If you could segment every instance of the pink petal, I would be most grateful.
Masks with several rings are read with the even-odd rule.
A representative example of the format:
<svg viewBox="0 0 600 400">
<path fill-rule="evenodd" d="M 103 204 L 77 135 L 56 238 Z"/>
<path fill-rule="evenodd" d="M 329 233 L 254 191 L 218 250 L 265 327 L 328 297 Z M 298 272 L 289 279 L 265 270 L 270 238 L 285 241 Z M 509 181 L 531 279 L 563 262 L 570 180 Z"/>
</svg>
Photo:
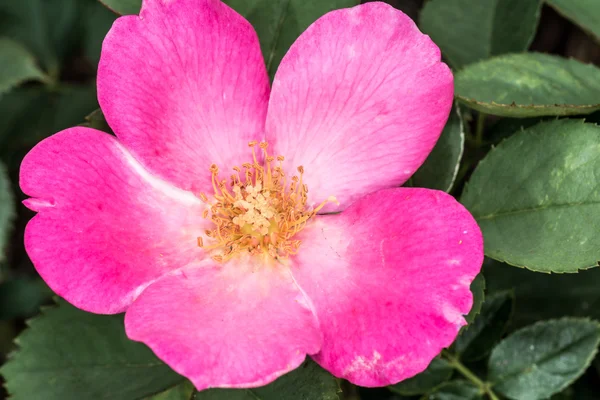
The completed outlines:
<svg viewBox="0 0 600 400">
<path fill-rule="evenodd" d="M 248 159 L 248 141 L 262 138 L 269 92 L 268 78 L 255 30 L 246 20 L 219 0 L 145 0 L 140 16 L 124 16 L 117 20 L 105 39 L 98 74 L 98 95 L 100 104 L 109 124 L 124 145 L 151 171 L 181 188 L 197 192 L 210 188 L 210 165 L 215 162 L 224 171 Z"/>
<path fill-rule="evenodd" d="M 148 283 L 169 271 L 186 265 L 201 256 L 196 237 L 202 235 L 202 204 L 195 196 L 169 185 L 147 173 L 113 136 L 91 129 L 78 127 L 60 132 L 41 142 L 28 153 L 21 166 L 20 184 L 23 191 L 32 198 L 25 201 L 25 205 L 38 213 L 28 224 L 25 233 L 25 247 L 39 274 L 54 291 L 79 308 L 96 313 L 121 313 Z"/>
<path fill-rule="evenodd" d="M 304 296 L 295 284 L 288 268 L 274 264 L 253 266 L 241 261 L 232 261 L 223 265 L 215 266 L 206 261 L 201 267 L 183 269 L 153 284 L 145 290 L 127 311 L 125 322 L 127 334 L 131 339 L 144 342 L 164 361 L 176 371 L 190 379 L 199 390 L 212 387 L 244 388 L 261 386 L 294 369 L 302 363 L 306 354 L 313 354 L 319 351 L 322 338 L 317 321 Z"/>
<path fill-rule="evenodd" d="M 372 191 L 401 184 L 407 180 L 423 162 L 435 144 L 449 115 L 453 97 L 453 77 L 448 67 L 440 61 L 440 50 L 427 36 L 422 34 L 408 16 L 384 3 L 373 2 L 351 8 L 334 11 L 319 19 L 300 36 L 283 59 L 274 80 L 267 119 L 267 139 L 274 144 L 275 153 L 287 156 L 287 168 L 305 167 L 305 180 L 312 195 L 308 200 L 318 203 L 333 194 L 341 202 L 340 207 L 330 203 L 324 210 L 331 211 L 344 209 L 355 200 Z"/>
<path fill-rule="evenodd" d="M 483 260 L 482 234 L 472 216 L 454 198 L 440 191 L 402 188 L 378 191 L 356 202 L 341 214 L 322 216 L 300 233 L 302 242 L 292 270 L 296 281 L 312 301 L 324 335 L 322 350 L 312 358 L 335 375 L 362 386 L 379 386 L 393 384 L 421 372 L 442 349 L 450 345 L 465 322 L 463 315 L 468 313 L 472 305 L 470 284 L 479 271 Z"/>
</svg>

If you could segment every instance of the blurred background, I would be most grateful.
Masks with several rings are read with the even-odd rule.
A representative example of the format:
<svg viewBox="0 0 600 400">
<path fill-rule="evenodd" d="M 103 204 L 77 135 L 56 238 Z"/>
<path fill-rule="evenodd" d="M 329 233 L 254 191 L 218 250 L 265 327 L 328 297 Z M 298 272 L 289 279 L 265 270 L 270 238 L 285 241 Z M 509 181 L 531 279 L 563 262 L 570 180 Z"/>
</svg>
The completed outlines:
<svg viewBox="0 0 600 400">
<path fill-rule="evenodd" d="M 41 306 L 51 302 L 52 293 L 38 277 L 23 248 L 23 234 L 26 223 L 34 214 L 20 204 L 24 197 L 18 186 L 19 165 L 24 155 L 40 140 L 65 128 L 85 123 L 94 118 L 93 112 L 99 107 L 96 98 L 95 77 L 103 38 L 117 16 L 96 0 L 0 0 L 0 78 L 5 71 L 31 68 L 42 72 L 36 79 L 23 82 L 0 81 L 0 364 L 13 347 L 13 339 L 25 326 L 25 320 L 36 314 Z M 556 54 L 600 65 L 600 45 L 584 32 L 549 7 L 543 6 L 540 23 L 530 50 Z M 521 304 L 529 302 L 513 322 L 516 327 L 554 314 L 550 308 L 560 307 L 561 291 L 569 291 L 569 278 L 560 283 L 551 276 L 537 276 L 536 288 L 553 291 L 558 299 L 556 305 L 532 303 L 530 298 Z M 511 277 L 504 276 L 488 280 L 499 289 L 513 288 L 524 296 L 532 292 L 531 282 L 517 268 L 510 268 Z M 416 20 L 425 0 L 387 0 L 391 5 L 402 10 Z M 597 369 L 592 368 L 582 379 L 586 381 L 586 388 L 600 394 Z M 385 398 L 375 390 L 362 393 L 363 398 Z M 594 309 L 600 305 L 587 302 L 579 306 L 583 309 Z M 468 165 L 475 165 L 480 154 L 467 154 L 471 161 Z M 491 126 L 499 120 L 491 117 L 486 122 Z M 468 166 L 462 175 L 463 180 L 469 174 Z M 472 119 L 465 115 L 467 121 L 472 124 Z M 514 288 L 515 282 L 519 282 L 520 287 Z"/>
<path fill-rule="evenodd" d="M 18 84 L 0 78 L 0 356 L 3 362 L 7 353 L 13 348 L 13 339 L 24 327 L 24 320 L 38 312 L 40 305 L 51 302 L 51 292 L 38 277 L 24 250 L 23 243 L 24 227 L 33 214 L 20 204 L 24 197 L 18 186 L 19 163 L 29 149 L 42 139 L 65 128 L 83 123 L 86 116 L 97 108 L 95 77 L 102 41 L 116 16 L 96 0 L 0 0 L 0 77 L 11 75 L 7 72 L 24 71 L 33 68 L 43 71 L 39 79 Z"/>
</svg>

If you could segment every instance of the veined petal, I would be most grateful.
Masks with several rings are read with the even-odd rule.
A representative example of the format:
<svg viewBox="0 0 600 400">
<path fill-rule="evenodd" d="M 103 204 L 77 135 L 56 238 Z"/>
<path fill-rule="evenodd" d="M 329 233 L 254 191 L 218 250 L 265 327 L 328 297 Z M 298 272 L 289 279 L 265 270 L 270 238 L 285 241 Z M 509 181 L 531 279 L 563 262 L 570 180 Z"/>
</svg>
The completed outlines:
<svg viewBox="0 0 600 400">
<path fill-rule="evenodd" d="M 29 208 L 39 213 L 28 223 L 25 233 L 25 246 L 28 254 L 40 275 L 56 293 L 79 308 L 96 313 L 116 313 L 124 311 L 146 285 L 171 270 L 182 267 L 201 257 L 202 253 L 197 244 L 197 237 L 203 235 L 202 202 L 190 193 L 180 190 L 149 174 L 113 136 L 92 129 L 77 127 L 60 132 L 42 141 L 27 154 L 21 166 L 20 183 L 22 190 L 32 197 L 24 202 Z"/>
<path fill-rule="evenodd" d="M 472 305 L 470 284 L 479 271 L 483 260 L 483 245 L 481 232 L 471 215 L 455 199 L 443 192 L 423 189 L 398 188 L 379 191 L 367 196 L 353 204 L 341 214 L 321 216 L 298 235 L 302 242 L 292 270 L 295 279 L 311 300 L 324 335 L 322 350 L 312 358 L 335 375 L 362 386 L 382 386 L 396 383 L 424 370 L 441 349 L 450 345 L 465 322 L 463 315 L 468 313 Z"/>
<path fill-rule="evenodd" d="M 277 154 L 287 155 L 288 170 L 302 164 L 305 168 L 305 180 L 311 192 L 309 201 L 318 203 L 332 194 L 340 201 L 340 205 L 328 204 L 322 211 L 342 210 L 364 195 L 382 188 L 398 186 L 405 182 L 423 162 L 435 144 L 449 115 L 453 97 L 453 77 L 448 67 L 440 61 L 440 50 L 427 36 L 422 34 L 408 16 L 384 3 L 373 2 L 346 9 L 333 11 L 320 18 L 299 37 L 282 61 L 274 79 L 267 120 L 267 138 Z"/>
<path fill-rule="evenodd" d="M 237 259 L 222 265 L 212 265 L 208 261 L 195 268 L 186 268 L 164 278 L 148 287 L 128 309 L 125 320 L 127 334 L 131 339 L 144 342 L 164 361 L 176 371 L 190 379 L 199 390 L 212 387 L 233 388 L 244 388 L 262 386 L 300 365 L 308 354 L 319 352 L 322 338 L 317 321 L 303 294 L 296 285 L 288 269 L 280 265 L 253 265 Z"/>
<path fill-rule="evenodd" d="M 262 139 L 269 92 L 268 78 L 255 30 L 246 20 L 219 0 L 145 0 L 140 16 L 123 16 L 116 21 L 104 40 L 98 75 L 98 98 L 107 121 L 121 141 L 149 170 L 179 187 L 196 193 L 209 190 L 211 180 L 210 165 L 215 163 L 225 171 L 248 158 L 247 142 Z"/>
</svg>

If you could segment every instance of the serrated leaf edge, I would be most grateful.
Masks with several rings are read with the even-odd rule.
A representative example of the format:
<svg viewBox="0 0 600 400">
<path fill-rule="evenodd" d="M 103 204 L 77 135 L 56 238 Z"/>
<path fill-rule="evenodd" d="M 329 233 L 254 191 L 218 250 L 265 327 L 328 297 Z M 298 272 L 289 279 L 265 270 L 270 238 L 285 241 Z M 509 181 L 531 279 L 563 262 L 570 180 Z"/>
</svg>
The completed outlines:
<svg viewBox="0 0 600 400">
<path fill-rule="evenodd" d="M 595 264 L 578 267 L 575 271 L 567 271 L 545 270 L 539 269 L 525 265 L 521 265 L 507 260 L 501 256 L 487 253 L 484 245 L 484 250 L 485 256 L 498 261 L 518 268 L 525 269 L 533 272 L 549 274 L 553 273 L 558 274 L 570 274 L 600 266 L 600 260 L 597 260 Z M 490 156 L 495 153 L 507 142 L 513 140 L 516 136 L 514 134 L 505 138 L 495 146 L 492 146 L 490 150 L 485 156 L 477 165 L 470 179 L 465 184 L 462 192 L 459 198 L 460 203 L 464 205 L 463 198 L 469 190 L 470 182 L 477 170 L 483 165 L 489 162 Z M 526 132 L 541 125 L 550 125 L 558 122 L 566 125 L 571 124 L 574 126 L 578 123 L 585 125 L 592 125 L 600 128 L 600 125 L 592 122 L 588 122 L 583 118 L 565 118 L 563 119 L 557 118 L 552 120 L 542 121 L 532 126 L 525 129 L 521 127 L 516 133 Z M 479 219 L 474 214 L 472 218 Z"/>
<path fill-rule="evenodd" d="M 47 317 L 48 311 L 56 309 L 59 307 L 59 304 L 56 297 L 53 297 L 54 305 L 46 305 L 40 307 L 40 313 L 33 317 L 25 320 L 26 329 L 21 332 L 18 336 L 13 339 L 13 343 L 17 345 L 17 349 L 15 349 L 8 354 L 5 362 L 0 368 L 0 374 L 4 379 L 3 386 L 9 395 L 9 397 L 15 395 L 15 393 L 10 391 L 8 385 L 8 378 L 7 380 L 4 372 L 7 366 L 9 366 L 12 362 L 16 360 L 19 354 L 19 350 L 21 349 L 21 340 L 22 336 L 27 334 L 32 328 L 32 324 L 35 325 L 36 321 L 43 318 Z"/>
<path fill-rule="evenodd" d="M 565 383 L 557 389 L 555 393 L 558 393 L 568 387 L 572 383 L 576 381 L 588 369 L 598 352 L 598 347 L 600 344 L 600 322 L 596 320 L 586 317 L 582 318 L 576 317 L 565 317 L 561 318 L 540 321 L 517 330 L 497 344 L 495 348 L 512 336 L 520 332 L 533 329 L 537 326 L 555 322 L 561 322 L 572 321 L 589 323 L 595 325 L 598 331 L 595 346 L 589 356 L 582 365 L 582 367 L 573 378 L 573 379 Z M 499 382 L 490 381 L 491 387 L 493 387 Z M 489 367 L 489 359 L 488 361 L 488 369 Z"/>
<path fill-rule="evenodd" d="M 459 102 L 454 100 L 454 112 L 456 113 L 459 120 L 460 142 L 460 152 L 457 158 L 455 168 L 452 177 L 448 186 L 444 191 L 448 193 L 452 190 L 456 182 L 462 161 L 464 156 L 466 135 L 465 134 L 465 126 Z"/>
<path fill-rule="evenodd" d="M 501 336 L 492 346 L 486 353 L 477 358 L 470 358 L 463 360 L 469 362 L 478 361 L 484 358 L 489 355 L 495 346 L 502 340 L 502 336 L 507 333 L 511 322 L 514 316 L 516 308 L 516 295 L 514 289 L 508 289 L 496 291 L 491 294 L 486 294 L 482 303 L 482 308 L 486 301 L 491 297 L 498 296 L 503 294 L 507 294 L 511 299 L 511 309 L 507 320 L 501 330 Z M 456 353 L 457 357 L 462 360 L 462 354 L 457 352 Z M 465 328 L 471 325 L 472 324 L 468 324 Z"/>
<path fill-rule="evenodd" d="M 538 110 L 546 110 L 556 108 L 567 109 L 566 113 L 536 114 L 531 116 L 566 116 L 588 114 L 600 109 L 600 103 L 588 105 L 558 104 L 549 104 L 539 105 L 533 104 L 527 105 L 517 104 L 513 101 L 510 105 L 505 103 L 487 102 L 480 101 L 467 97 L 455 93 L 455 98 L 468 107 L 484 113 L 492 114 L 489 109 L 484 107 L 487 105 L 501 109 Z M 564 57 L 538 52 L 524 52 L 522 53 L 510 53 L 494 56 L 468 65 L 469 67 L 484 63 L 490 62 L 490 60 L 505 58 L 517 55 L 537 54 L 580 64 L 591 68 L 598 69 L 593 63 L 585 63 L 572 57 Z M 509 117 L 514 117 L 514 114 L 508 113 L 498 113 L 494 115 Z"/>
<path fill-rule="evenodd" d="M 557 109 L 565 110 L 562 112 L 557 112 L 533 114 L 530 117 L 541 116 L 569 116 L 589 114 L 598 110 L 600 110 L 600 103 L 589 105 L 555 104 L 541 105 L 529 104 L 531 105 L 521 105 L 514 102 L 510 104 L 491 102 L 486 102 L 480 101 L 460 95 L 456 95 L 456 99 L 468 107 L 487 114 L 515 118 L 515 113 L 491 111 L 490 109 L 495 107 L 501 110 L 508 110 L 512 109 L 521 110 L 547 111 Z"/>
<path fill-rule="evenodd" d="M 481 269 L 480 271 L 476 276 L 474 279 L 478 277 L 477 276 L 481 275 L 483 280 L 483 289 L 482 287 L 483 295 L 483 300 L 482 300 L 478 310 L 472 315 L 472 320 L 468 322 L 467 318 L 468 314 L 464 315 L 465 321 L 467 321 L 467 325 L 463 326 L 460 331 L 465 330 L 472 324 L 472 323 L 479 314 L 480 316 L 482 306 L 485 301 L 486 296 L 487 282 L 483 273 Z M 473 304 L 472 308 L 475 305 Z"/>
</svg>

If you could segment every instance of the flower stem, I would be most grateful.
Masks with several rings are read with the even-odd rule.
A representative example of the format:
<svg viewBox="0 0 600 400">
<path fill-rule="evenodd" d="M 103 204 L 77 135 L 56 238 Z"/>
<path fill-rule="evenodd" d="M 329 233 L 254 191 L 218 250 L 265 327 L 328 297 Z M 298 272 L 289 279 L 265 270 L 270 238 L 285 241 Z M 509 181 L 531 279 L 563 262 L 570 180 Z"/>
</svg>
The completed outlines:
<svg viewBox="0 0 600 400">
<path fill-rule="evenodd" d="M 474 384 L 484 393 L 492 400 L 499 400 L 499 398 L 492 390 L 489 383 L 484 382 L 463 364 L 460 361 L 456 356 L 447 351 L 443 351 L 442 354 L 447 360 L 453 368 Z"/>
<path fill-rule="evenodd" d="M 479 112 L 478 115 L 476 125 L 475 140 L 475 144 L 478 148 L 482 146 L 483 144 L 483 133 L 485 125 L 485 121 L 487 116 L 485 113 Z"/>
</svg>

